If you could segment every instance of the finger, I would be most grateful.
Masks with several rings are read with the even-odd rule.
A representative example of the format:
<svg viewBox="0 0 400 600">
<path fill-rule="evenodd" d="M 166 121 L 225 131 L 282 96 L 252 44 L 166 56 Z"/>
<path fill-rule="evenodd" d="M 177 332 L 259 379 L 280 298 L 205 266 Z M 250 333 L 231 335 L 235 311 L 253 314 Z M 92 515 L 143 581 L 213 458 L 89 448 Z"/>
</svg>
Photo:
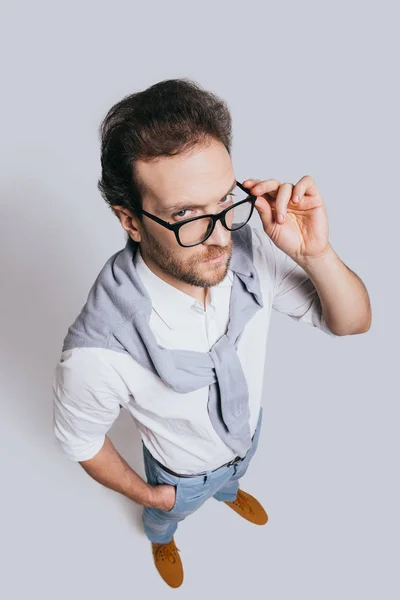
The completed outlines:
<svg viewBox="0 0 400 600">
<path fill-rule="evenodd" d="M 318 190 L 314 181 L 311 176 L 303 176 L 296 184 L 293 189 L 292 193 L 293 197 L 293 202 L 297 204 L 301 201 L 302 197 L 307 193 L 313 195 L 318 194 Z"/>
<path fill-rule="evenodd" d="M 259 196 L 255 203 L 255 206 L 257 210 L 263 224 L 264 229 L 268 235 L 271 235 L 275 225 L 274 223 L 272 207 L 266 198 L 262 196 Z"/>
<path fill-rule="evenodd" d="M 257 185 L 252 188 L 251 192 L 255 195 L 260 196 L 264 194 L 268 194 L 268 193 L 277 191 L 279 188 L 280 184 L 281 183 L 274 179 L 268 179 L 270 180 L 265 180 L 257 183 Z"/>
<path fill-rule="evenodd" d="M 249 189 L 249 191 L 259 182 L 262 180 L 258 179 L 246 179 L 246 180 L 242 182 L 242 184 L 244 187 Z"/>
<path fill-rule="evenodd" d="M 275 218 L 278 223 L 282 223 L 286 220 L 287 206 L 289 203 L 292 196 L 293 185 L 289 183 L 283 183 L 279 188 L 278 195 L 277 193 L 276 199 L 275 210 L 276 208 Z"/>
</svg>

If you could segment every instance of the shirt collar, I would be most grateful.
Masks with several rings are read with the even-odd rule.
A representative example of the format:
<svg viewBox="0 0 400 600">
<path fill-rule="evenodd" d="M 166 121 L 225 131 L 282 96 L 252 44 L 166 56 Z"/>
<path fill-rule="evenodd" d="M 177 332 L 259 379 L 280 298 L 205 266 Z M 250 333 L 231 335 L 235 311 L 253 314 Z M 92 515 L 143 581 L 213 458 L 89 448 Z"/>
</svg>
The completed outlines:
<svg viewBox="0 0 400 600">
<path fill-rule="evenodd" d="M 171 330 L 182 322 L 182 315 L 189 315 L 194 312 L 198 312 L 203 310 L 203 305 L 193 297 L 168 283 L 156 275 L 145 263 L 138 247 L 134 260 L 137 272 L 150 297 L 153 309 L 167 325 Z M 208 289 L 207 304 L 207 310 L 215 311 L 216 308 L 215 303 L 216 299 L 215 292 L 216 288 L 232 286 L 233 282 L 233 272 L 229 269 L 224 279 L 218 284 Z"/>
</svg>

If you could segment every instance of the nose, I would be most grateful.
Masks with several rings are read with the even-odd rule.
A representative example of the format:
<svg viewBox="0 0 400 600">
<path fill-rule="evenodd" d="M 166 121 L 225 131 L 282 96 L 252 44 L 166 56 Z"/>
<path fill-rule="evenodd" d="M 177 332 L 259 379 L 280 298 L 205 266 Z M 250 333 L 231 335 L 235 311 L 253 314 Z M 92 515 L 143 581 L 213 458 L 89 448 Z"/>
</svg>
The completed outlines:
<svg viewBox="0 0 400 600">
<path fill-rule="evenodd" d="M 218 220 L 211 235 L 208 239 L 203 242 L 204 245 L 214 245 L 224 247 L 228 246 L 230 241 L 231 232 L 225 228 L 222 224 L 221 220 Z"/>
</svg>

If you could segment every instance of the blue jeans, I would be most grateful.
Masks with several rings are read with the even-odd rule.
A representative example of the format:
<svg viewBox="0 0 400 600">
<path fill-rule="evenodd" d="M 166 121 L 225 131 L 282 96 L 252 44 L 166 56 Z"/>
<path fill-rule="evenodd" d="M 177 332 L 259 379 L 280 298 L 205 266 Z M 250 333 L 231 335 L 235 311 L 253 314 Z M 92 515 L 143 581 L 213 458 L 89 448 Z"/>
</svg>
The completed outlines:
<svg viewBox="0 0 400 600">
<path fill-rule="evenodd" d="M 174 506 L 168 511 L 155 508 L 144 507 L 142 514 L 145 534 L 151 542 L 164 543 L 169 542 L 177 529 L 178 523 L 197 510 L 211 497 L 221 501 L 232 501 L 236 499 L 239 486 L 239 480 L 246 472 L 251 459 L 257 449 L 261 426 L 263 410 L 260 406 L 260 413 L 256 429 L 253 436 L 252 445 L 246 455 L 239 463 L 228 466 L 223 466 L 213 471 L 208 471 L 203 474 L 192 477 L 181 477 L 173 475 L 164 470 L 154 459 L 142 442 L 146 479 L 150 485 L 165 484 L 173 485 L 176 489 L 176 497 Z"/>
</svg>

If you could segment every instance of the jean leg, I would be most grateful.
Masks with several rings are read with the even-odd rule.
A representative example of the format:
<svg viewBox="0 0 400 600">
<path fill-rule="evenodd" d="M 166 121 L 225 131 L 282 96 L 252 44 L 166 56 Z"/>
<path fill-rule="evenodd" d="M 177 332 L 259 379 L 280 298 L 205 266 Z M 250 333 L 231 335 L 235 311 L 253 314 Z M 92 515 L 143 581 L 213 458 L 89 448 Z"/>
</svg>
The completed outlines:
<svg viewBox="0 0 400 600">
<path fill-rule="evenodd" d="M 169 519 L 164 516 L 160 516 L 157 509 L 146 507 L 144 507 L 142 514 L 142 519 L 145 533 L 147 537 L 151 542 L 160 543 L 168 543 L 172 538 L 177 529 L 179 520 L 175 519 Z"/>
<path fill-rule="evenodd" d="M 216 482 L 211 472 L 191 478 L 180 477 L 168 473 L 156 463 L 147 449 L 143 446 L 145 468 L 147 480 L 150 485 L 168 484 L 174 486 L 176 490 L 175 505 L 168 511 L 155 508 L 145 507 L 142 513 L 142 517 L 145 533 L 150 541 L 158 543 L 165 543 L 169 542 L 177 529 L 178 523 L 200 508 L 213 494 L 219 486 L 220 476 Z"/>
<path fill-rule="evenodd" d="M 178 515 L 172 511 L 165 511 L 160 509 L 144 506 L 142 513 L 142 520 L 145 534 L 151 542 L 160 543 L 168 543 L 171 539 L 177 529 L 179 520 Z M 176 499 L 178 495 L 178 487 L 174 481 L 161 481 L 157 470 L 152 465 L 151 456 L 143 443 L 143 454 L 145 471 L 147 482 L 151 485 L 157 485 L 161 483 L 167 483 L 176 486 Z"/>
<path fill-rule="evenodd" d="M 236 481 L 231 477 L 216 493 L 213 497 L 220 501 L 226 501 L 230 502 L 236 500 L 237 494 L 239 488 L 239 484 L 237 480 Z"/>
</svg>

